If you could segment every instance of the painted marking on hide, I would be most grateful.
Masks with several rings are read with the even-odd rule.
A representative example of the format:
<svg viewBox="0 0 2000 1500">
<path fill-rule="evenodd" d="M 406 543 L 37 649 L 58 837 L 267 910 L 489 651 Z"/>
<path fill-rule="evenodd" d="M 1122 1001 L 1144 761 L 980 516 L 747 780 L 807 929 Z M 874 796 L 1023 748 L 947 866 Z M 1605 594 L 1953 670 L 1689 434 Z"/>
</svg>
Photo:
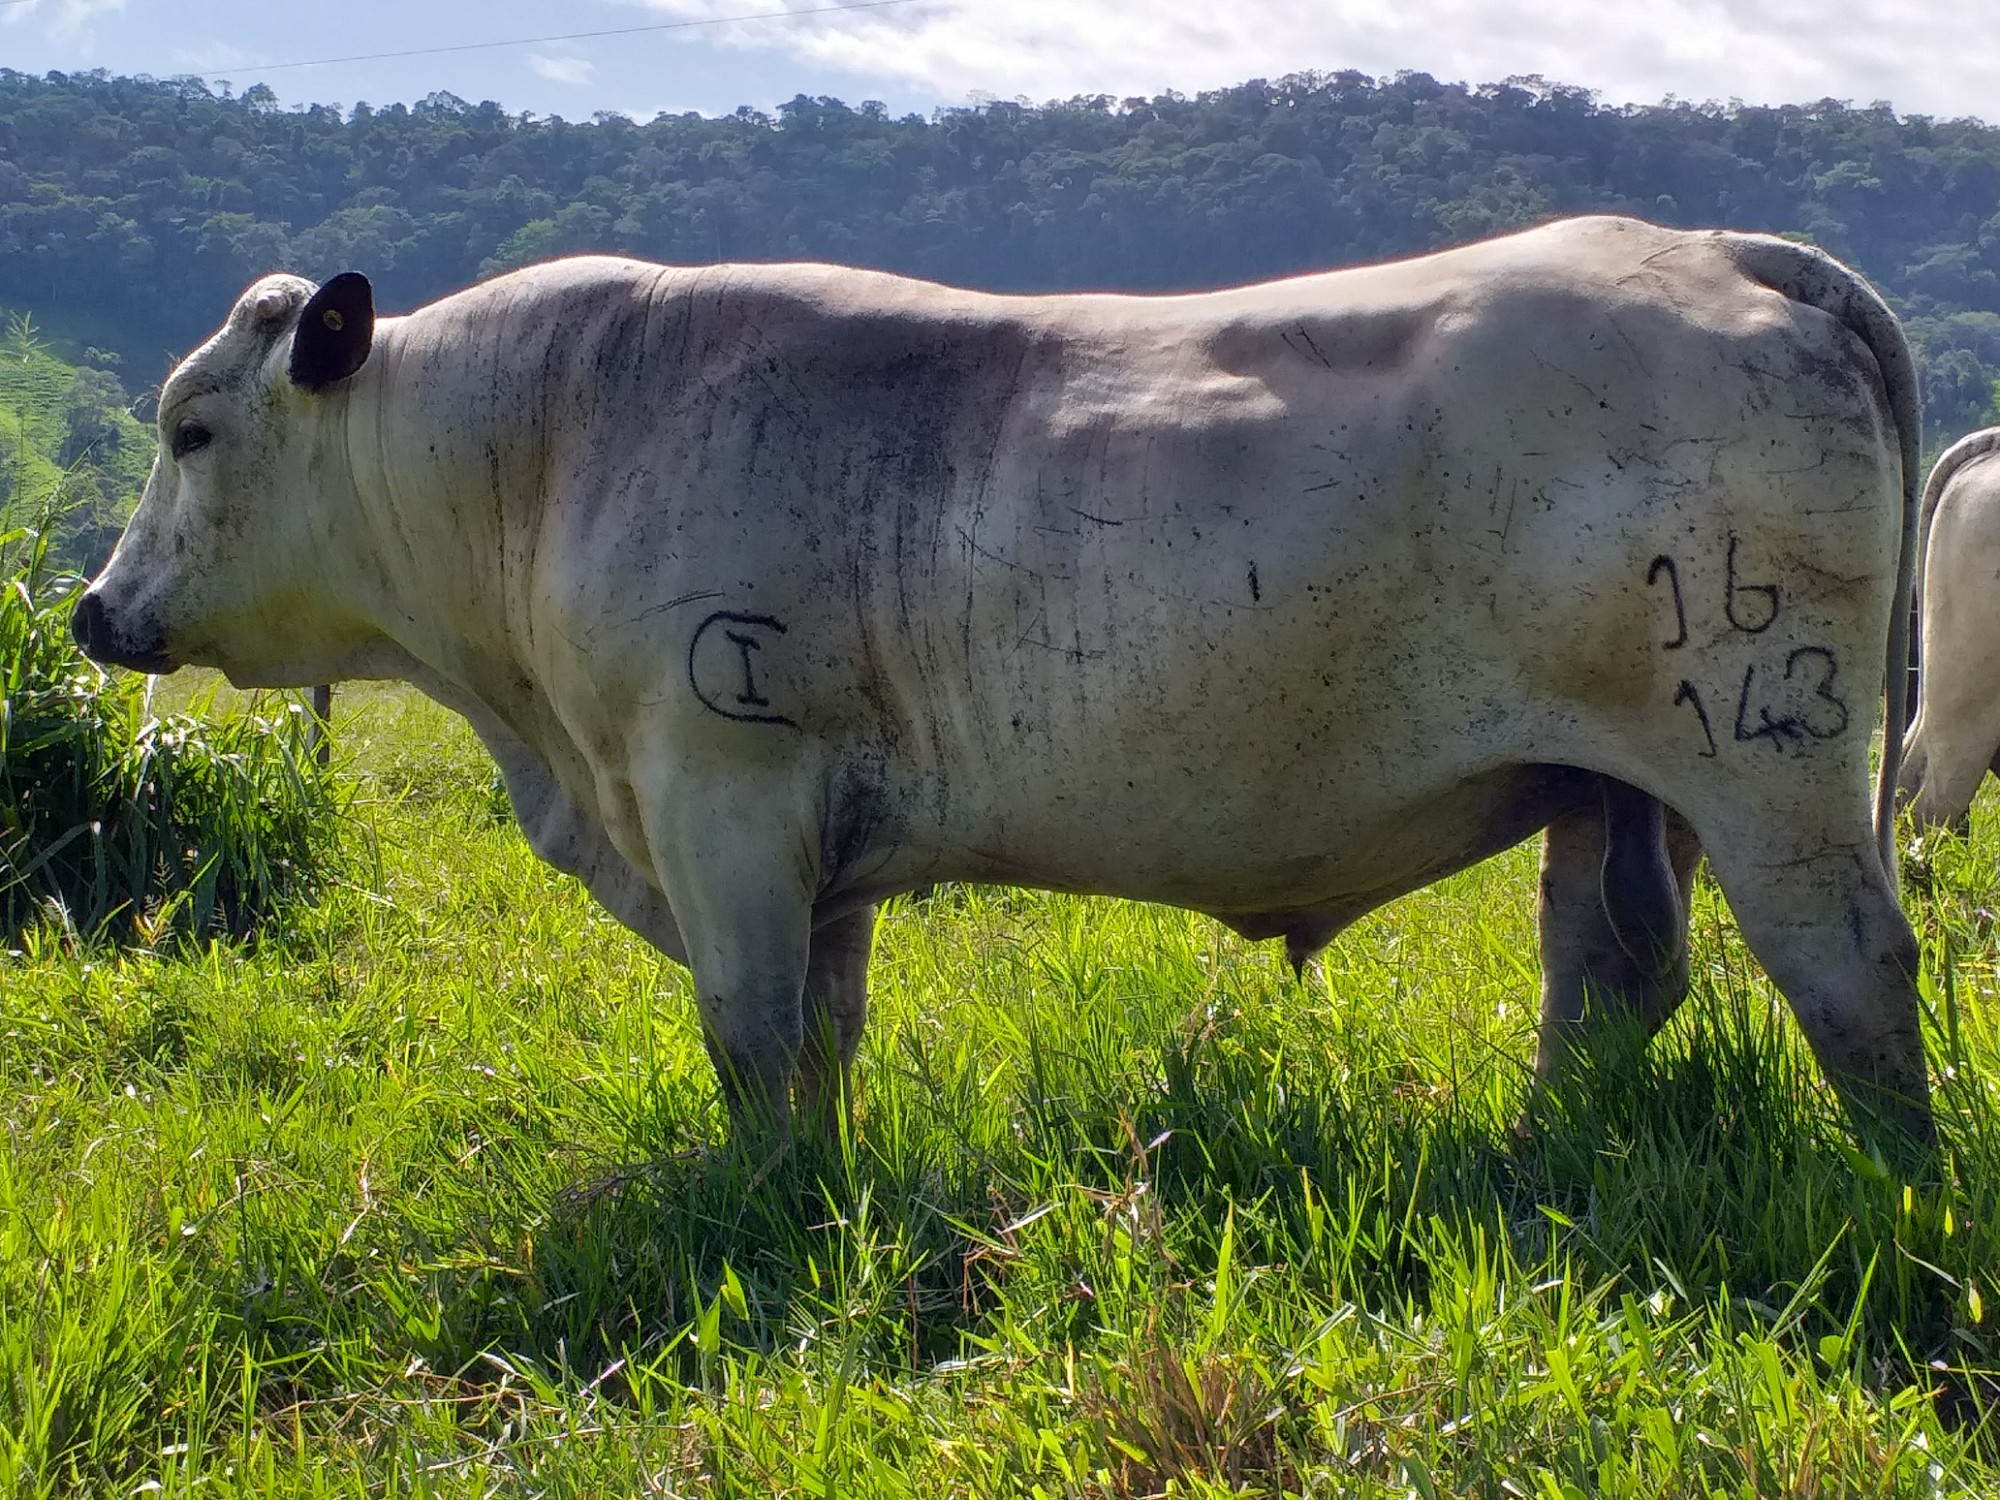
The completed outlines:
<svg viewBox="0 0 2000 1500">
<path fill-rule="evenodd" d="M 1834 738 L 1845 731 L 1851 719 L 1846 701 L 1833 690 L 1838 675 L 1838 659 L 1831 647 L 1803 646 L 1788 653 L 1781 681 L 1791 684 L 1795 677 L 1808 678 L 1814 701 L 1827 703 L 1838 718 L 1829 724 L 1824 710 L 1815 710 L 1809 701 L 1803 709 L 1783 708 L 1774 715 L 1771 701 L 1757 703 L 1754 724 L 1748 723 L 1758 672 L 1755 662 L 1745 668 L 1733 732 L 1737 741 L 1750 743 L 1766 738 L 1775 750 L 1782 751 L 1784 741 L 1800 743 L 1806 739 L 1821 740 Z"/>
<path fill-rule="evenodd" d="M 1762 741 L 1781 754 L 1787 746 L 1803 750 L 1809 742 L 1837 738 L 1849 729 L 1853 716 L 1840 687 L 1838 654 L 1829 646 L 1809 644 L 1791 648 L 1779 664 L 1773 655 L 1746 665 L 1738 682 L 1732 736 L 1734 743 L 1752 745 Z M 1722 614 L 1731 629 L 1745 636 L 1763 636 L 1780 617 L 1782 592 L 1777 583 L 1744 583 L 1738 573 L 1739 536 L 1728 535 Z M 1685 648 L 1692 635 L 1678 561 L 1663 553 L 1651 560 L 1644 577 L 1648 588 L 1656 587 L 1663 575 L 1670 589 L 1676 622 L 1673 637 L 1658 644 L 1662 652 Z M 1685 676 L 1677 684 L 1672 704 L 1693 708 L 1707 747 L 1696 753 L 1702 758 L 1715 758 L 1721 753 L 1701 685 Z"/>
<path fill-rule="evenodd" d="M 1662 645 L 1662 650 L 1674 650 L 1685 646 L 1688 640 L 1687 614 L 1677 566 L 1673 557 L 1663 554 L 1653 560 L 1646 574 L 1646 583 L 1650 588 L 1664 572 L 1670 587 L 1676 618 L 1677 631 L 1675 637 Z M 1677 705 L 1681 700 L 1677 697 Z"/>
<path fill-rule="evenodd" d="M 1744 584 L 1738 580 L 1737 561 L 1740 538 L 1733 532 L 1728 537 L 1726 570 L 1725 615 L 1732 627 L 1747 634 L 1761 634 L 1774 624 L 1779 614 L 1779 590 L 1776 585 Z M 1753 623 L 1751 618 L 1740 613 L 1740 601 L 1743 596 L 1762 596 L 1765 601 L 1765 612 L 1761 621 Z"/>
<path fill-rule="evenodd" d="M 771 674 L 766 645 L 787 634 L 787 627 L 775 617 L 716 610 L 701 621 L 690 640 L 687 663 L 690 688 L 706 709 L 731 721 L 799 727 L 795 720 L 775 711 L 767 691 Z"/>
<path fill-rule="evenodd" d="M 1708 748 L 1698 754 L 1703 758 L 1716 758 L 1719 753 L 1709 717 L 1702 703 L 1699 690 L 1692 682 L 1682 679 L 1672 703 L 1677 707 L 1684 703 L 1691 705 L 1699 720 Z"/>
</svg>

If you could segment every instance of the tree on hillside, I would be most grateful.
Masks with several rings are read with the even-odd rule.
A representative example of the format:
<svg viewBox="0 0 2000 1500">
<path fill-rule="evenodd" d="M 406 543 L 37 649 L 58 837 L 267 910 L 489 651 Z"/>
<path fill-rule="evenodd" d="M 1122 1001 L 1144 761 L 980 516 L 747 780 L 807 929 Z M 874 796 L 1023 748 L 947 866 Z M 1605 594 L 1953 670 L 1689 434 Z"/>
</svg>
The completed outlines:
<svg viewBox="0 0 2000 1500">
<path fill-rule="evenodd" d="M 803 95 L 772 111 L 565 122 L 435 93 L 413 105 L 282 108 L 262 85 L 230 99 L 193 80 L 0 71 L 0 300 L 88 323 L 95 343 L 115 335 L 137 371 L 205 336 L 243 284 L 271 269 L 368 271 L 386 307 L 415 305 L 491 272 L 553 254 L 596 248 L 692 264 L 732 259 L 829 258 L 993 289 L 1187 289 L 1412 253 L 1575 212 L 1618 211 L 1683 225 L 1724 225 L 1804 234 L 1872 275 L 1905 315 L 1926 365 L 1929 417 L 1939 438 L 1991 417 L 2000 346 L 2000 128 L 1841 104 L 1600 106 L 1588 92 L 1530 77 L 1470 88 L 1418 74 L 1305 73 L 1187 96 L 985 104 L 920 117 Z"/>
</svg>

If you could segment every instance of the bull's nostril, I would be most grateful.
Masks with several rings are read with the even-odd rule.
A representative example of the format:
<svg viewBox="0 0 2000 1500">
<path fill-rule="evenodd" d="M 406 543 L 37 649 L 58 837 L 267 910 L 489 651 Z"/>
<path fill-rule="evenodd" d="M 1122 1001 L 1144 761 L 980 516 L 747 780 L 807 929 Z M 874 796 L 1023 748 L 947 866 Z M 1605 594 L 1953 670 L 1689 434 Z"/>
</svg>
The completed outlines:
<svg viewBox="0 0 2000 1500">
<path fill-rule="evenodd" d="M 174 671 L 177 664 L 166 654 L 163 638 L 157 630 L 144 626 L 143 644 L 133 643 L 133 622 L 129 618 L 120 626 L 114 622 L 109 609 L 97 593 L 93 591 L 82 596 L 72 614 L 70 629 L 74 640 L 90 659 L 104 666 L 120 666 L 148 673 L 164 673 Z"/>
<path fill-rule="evenodd" d="M 104 608 L 101 598 L 93 592 L 86 592 L 73 612 L 71 623 L 72 635 L 78 646 L 88 655 L 95 656 L 104 636 Z"/>
</svg>

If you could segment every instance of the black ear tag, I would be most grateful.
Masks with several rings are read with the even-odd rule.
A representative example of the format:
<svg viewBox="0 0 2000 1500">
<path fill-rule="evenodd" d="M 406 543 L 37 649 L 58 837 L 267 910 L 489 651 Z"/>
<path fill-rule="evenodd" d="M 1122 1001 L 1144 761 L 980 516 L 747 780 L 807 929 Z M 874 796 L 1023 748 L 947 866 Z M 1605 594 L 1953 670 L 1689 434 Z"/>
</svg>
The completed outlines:
<svg viewBox="0 0 2000 1500">
<path fill-rule="evenodd" d="M 295 332 L 288 373 L 293 382 L 305 390 L 318 392 L 354 374 L 366 362 L 372 343 L 374 316 L 371 284 L 363 274 L 347 271 L 332 278 L 315 292 L 304 308 Z"/>
</svg>

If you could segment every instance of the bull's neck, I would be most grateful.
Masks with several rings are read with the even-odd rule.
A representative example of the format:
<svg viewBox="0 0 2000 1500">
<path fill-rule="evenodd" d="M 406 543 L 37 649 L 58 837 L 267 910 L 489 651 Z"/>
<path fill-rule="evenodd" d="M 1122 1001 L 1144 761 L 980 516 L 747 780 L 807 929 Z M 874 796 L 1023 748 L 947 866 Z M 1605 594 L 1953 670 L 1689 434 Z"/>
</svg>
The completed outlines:
<svg viewBox="0 0 2000 1500">
<path fill-rule="evenodd" d="M 545 405 L 526 382 L 504 380 L 490 346 L 498 331 L 467 330 L 454 339 L 432 322 L 415 318 L 383 321 L 368 365 L 350 393 L 344 435 L 372 576 L 361 584 L 379 632 L 431 677 L 459 684 L 508 718 L 531 679 L 522 639 L 535 543 L 546 487 Z"/>
</svg>

